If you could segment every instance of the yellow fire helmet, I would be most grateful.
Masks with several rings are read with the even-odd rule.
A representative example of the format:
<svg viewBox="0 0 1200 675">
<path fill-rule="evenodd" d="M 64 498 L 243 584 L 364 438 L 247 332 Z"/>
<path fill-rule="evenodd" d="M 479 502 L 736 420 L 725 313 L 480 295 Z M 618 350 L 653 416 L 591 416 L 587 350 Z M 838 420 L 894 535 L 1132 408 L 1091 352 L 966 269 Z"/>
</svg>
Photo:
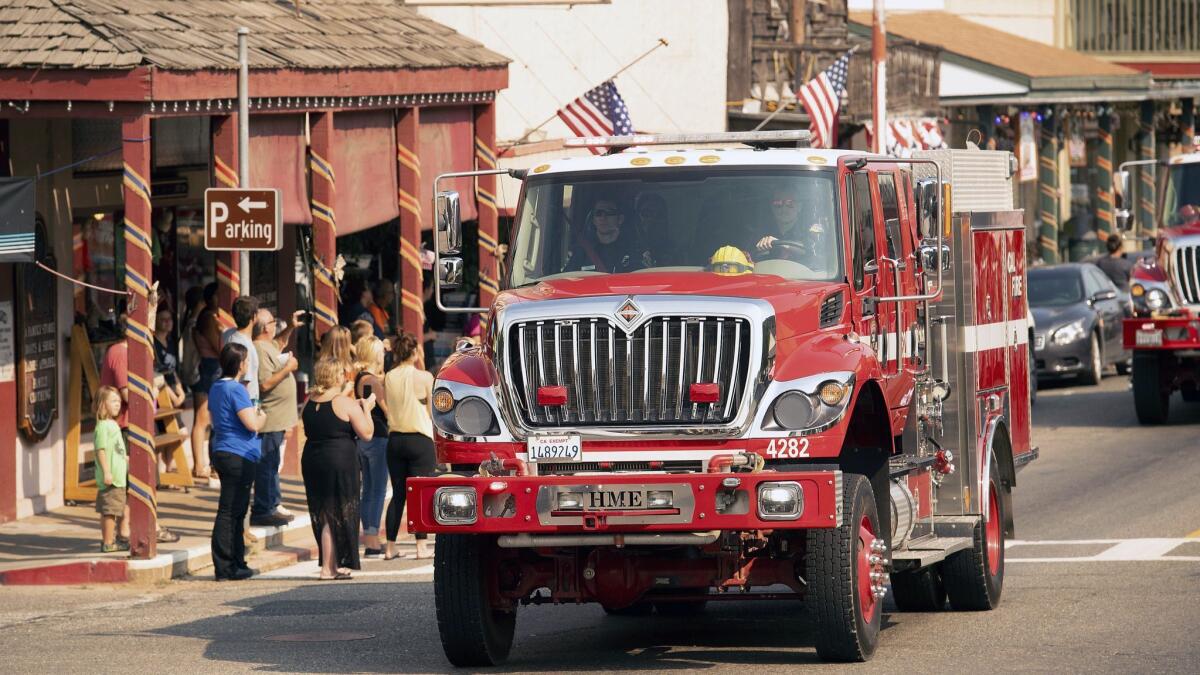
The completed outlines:
<svg viewBox="0 0 1200 675">
<path fill-rule="evenodd" d="M 716 274 L 729 276 L 751 274 L 755 266 L 747 254 L 737 247 L 728 244 L 718 249 L 711 258 L 709 264 L 710 270 Z"/>
</svg>

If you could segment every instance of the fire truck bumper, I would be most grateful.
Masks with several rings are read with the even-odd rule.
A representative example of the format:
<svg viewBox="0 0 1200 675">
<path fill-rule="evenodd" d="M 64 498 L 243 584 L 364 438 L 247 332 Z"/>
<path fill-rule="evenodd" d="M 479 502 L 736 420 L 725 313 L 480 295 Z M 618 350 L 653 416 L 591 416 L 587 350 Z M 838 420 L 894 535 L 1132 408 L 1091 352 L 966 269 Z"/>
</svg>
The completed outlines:
<svg viewBox="0 0 1200 675">
<path fill-rule="evenodd" d="M 407 481 L 408 531 L 416 533 L 531 534 L 613 534 L 615 544 L 622 535 L 652 535 L 656 533 L 828 528 L 841 525 L 842 475 L 840 471 L 668 474 L 619 474 L 605 475 L 469 477 L 450 475 L 431 478 L 414 478 Z"/>
<path fill-rule="evenodd" d="M 1123 320 L 1123 340 L 1125 348 L 1137 350 L 1200 350 L 1200 319 L 1189 316 L 1172 317 L 1132 318 Z"/>
</svg>

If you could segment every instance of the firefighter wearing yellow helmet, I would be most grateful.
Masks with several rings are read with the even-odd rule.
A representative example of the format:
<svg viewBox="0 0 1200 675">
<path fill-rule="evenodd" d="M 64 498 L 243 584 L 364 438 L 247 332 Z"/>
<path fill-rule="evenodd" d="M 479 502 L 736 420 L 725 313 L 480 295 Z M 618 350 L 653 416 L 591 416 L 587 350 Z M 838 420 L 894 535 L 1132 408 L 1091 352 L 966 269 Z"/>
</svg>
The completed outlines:
<svg viewBox="0 0 1200 675">
<path fill-rule="evenodd" d="M 753 272 L 754 265 L 747 254 L 736 246 L 728 245 L 720 248 L 714 253 L 709 262 L 709 269 L 716 274 L 730 276 L 749 274 Z"/>
</svg>

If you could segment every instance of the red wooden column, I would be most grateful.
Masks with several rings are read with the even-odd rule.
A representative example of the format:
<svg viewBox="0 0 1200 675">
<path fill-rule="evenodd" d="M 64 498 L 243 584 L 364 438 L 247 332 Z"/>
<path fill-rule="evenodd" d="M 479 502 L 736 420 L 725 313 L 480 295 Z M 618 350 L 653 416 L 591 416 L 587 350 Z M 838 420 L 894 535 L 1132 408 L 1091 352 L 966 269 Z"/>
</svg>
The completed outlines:
<svg viewBox="0 0 1200 675">
<path fill-rule="evenodd" d="M 397 111 L 396 119 L 398 195 L 400 210 L 400 235 L 399 239 L 400 269 L 401 329 L 416 336 L 418 344 L 423 343 L 423 300 L 422 274 L 419 253 L 422 228 L 422 203 L 432 195 L 420 195 L 419 127 L 420 119 L 419 108 L 413 107 Z"/>
<path fill-rule="evenodd" d="M 316 284 L 314 295 L 314 311 L 318 339 L 338 323 L 337 314 L 337 290 L 334 268 L 336 257 L 336 221 L 333 207 L 335 191 L 335 177 L 333 169 L 333 112 L 325 112 L 311 114 L 309 160 L 312 179 L 311 211 L 313 216 L 313 233 L 314 277 Z"/>
<path fill-rule="evenodd" d="M 126 288 L 133 294 L 127 314 L 126 342 L 128 347 L 128 439 L 129 465 L 128 486 L 131 532 L 130 547 L 132 557 L 146 559 L 156 555 L 156 502 L 157 462 L 154 450 L 153 350 L 152 331 L 149 325 L 149 293 L 152 282 L 151 255 L 151 221 L 150 176 L 151 162 L 150 117 L 143 115 L 122 121 L 125 255 L 126 259 Z"/>
<path fill-rule="evenodd" d="M 212 183 L 213 187 L 230 188 L 239 188 L 238 164 L 238 117 L 236 113 L 213 117 L 211 145 L 212 151 L 213 178 Z M 216 257 L 218 292 L 218 315 L 223 329 L 234 327 L 231 310 L 234 299 L 240 295 L 240 260 L 238 252 L 217 252 Z"/>
<path fill-rule="evenodd" d="M 476 177 L 476 196 L 478 209 L 479 291 L 479 306 L 490 307 L 499 290 L 499 272 L 497 255 L 498 235 L 498 209 L 496 199 L 497 176 L 493 175 Z M 495 146 L 496 112 L 495 103 L 475 106 L 475 153 L 477 169 L 497 169 Z"/>
</svg>

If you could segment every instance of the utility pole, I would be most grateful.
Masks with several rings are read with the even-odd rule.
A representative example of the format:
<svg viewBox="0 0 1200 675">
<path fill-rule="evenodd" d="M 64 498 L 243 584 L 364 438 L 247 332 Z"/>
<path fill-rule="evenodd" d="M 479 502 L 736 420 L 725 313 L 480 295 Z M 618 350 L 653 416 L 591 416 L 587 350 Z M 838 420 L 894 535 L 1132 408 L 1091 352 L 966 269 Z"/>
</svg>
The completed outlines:
<svg viewBox="0 0 1200 675">
<path fill-rule="evenodd" d="M 886 104 L 887 98 L 886 83 L 887 79 L 886 68 L 886 34 L 884 0 L 874 0 L 873 7 L 872 47 L 873 76 L 873 133 L 872 151 L 879 154 L 886 152 Z"/>
<path fill-rule="evenodd" d="M 249 188 L 249 126 L 247 37 L 250 31 L 247 27 L 243 26 L 237 30 L 239 68 L 238 75 L 238 163 L 239 188 Z M 239 271 L 241 280 L 240 291 L 242 295 L 250 295 L 250 271 L 249 252 L 244 250 L 239 253 L 240 260 Z"/>
</svg>

